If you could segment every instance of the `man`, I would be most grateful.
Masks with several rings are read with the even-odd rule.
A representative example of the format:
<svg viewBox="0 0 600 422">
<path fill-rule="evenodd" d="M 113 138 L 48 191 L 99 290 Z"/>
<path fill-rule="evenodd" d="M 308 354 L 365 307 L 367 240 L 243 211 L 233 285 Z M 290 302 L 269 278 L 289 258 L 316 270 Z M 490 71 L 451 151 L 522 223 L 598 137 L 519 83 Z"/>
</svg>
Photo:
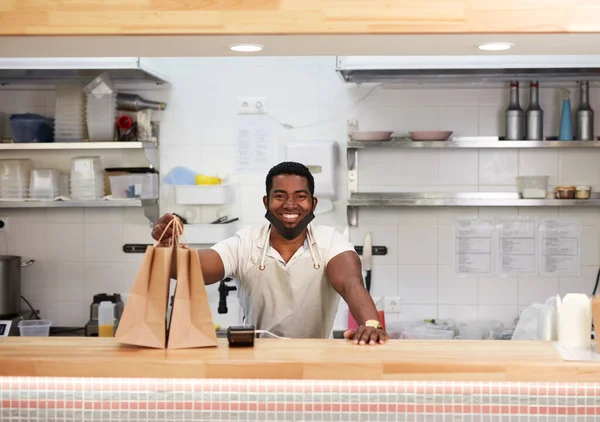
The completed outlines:
<svg viewBox="0 0 600 422">
<path fill-rule="evenodd" d="M 245 321 L 261 329 L 281 336 L 297 338 L 329 338 L 341 295 L 348 304 L 350 311 L 360 325 L 356 332 L 346 331 L 343 336 L 357 344 L 384 344 L 389 337 L 382 329 L 375 304 L 363 284 L 360 260 L 352 245 L 331 227 L 310 225 L 318 200 L 314 196 L 314 179 L 307 167 L 299 163 L 285 162 L 272 167 L 266 178 L 266 194 L 263 198 L 267 219 L 271 224 L 241 230 L 233 237 L 217 243 L 210 249 L 198 251 L 203 273 L 205 284 L 213 284 L 226 277 L 233 277 L 238 283 L 239 297 Z M 151 234 L 158 240 L 174 216 L 167 214 L 160 219 Z M 162 240 L 167 242 L 173 233 L 170 227 Z"/>
</svg>

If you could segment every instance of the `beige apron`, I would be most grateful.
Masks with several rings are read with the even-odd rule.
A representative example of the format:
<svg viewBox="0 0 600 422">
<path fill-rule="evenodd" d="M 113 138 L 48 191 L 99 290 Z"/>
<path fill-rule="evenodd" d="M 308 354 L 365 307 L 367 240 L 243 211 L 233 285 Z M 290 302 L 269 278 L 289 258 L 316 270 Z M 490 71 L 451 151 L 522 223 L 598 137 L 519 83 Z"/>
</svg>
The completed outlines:
<svg viewBox="0 0 600 422">
<path fill-rule="evenodd" d="M 238 282 L 240 304 L 244 314 L 244 325 L 254 325 L 257 329 L 266 330 L 280 336 L 295 338 L 330 338 L 340 297 L 331 286 L 326 276 L 324 264 L 320 258 L 326 254 L 326 249 L 318 248 L 310 226 L 307 239 L 308 248 L 301 247 L 285 265 L 272 252 L 269 242 L 270 228 L 263 230 L 262 235 L 252 244 L 252 256 L 248 266 Z"/>
</svg>

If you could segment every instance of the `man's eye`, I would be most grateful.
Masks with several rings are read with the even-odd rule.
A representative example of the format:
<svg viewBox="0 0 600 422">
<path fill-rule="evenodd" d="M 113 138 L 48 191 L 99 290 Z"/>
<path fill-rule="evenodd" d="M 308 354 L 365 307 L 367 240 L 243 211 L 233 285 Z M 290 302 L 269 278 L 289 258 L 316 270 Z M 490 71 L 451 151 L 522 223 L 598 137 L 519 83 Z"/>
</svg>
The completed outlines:
<svg viewBox="0 0 600 422">
<path fill-rule="evenodd" d="M 308 197 L 305 195 L 299 195 L 298 194 L 297 199 L 302 200 L 304 200 Z"/>
<path fill-rule="evenodd" d="M 274 198 L 279 199 L 284 199 L 284 195 L 279 194 L 274 196 L 276 197 Z"/>
</svg>

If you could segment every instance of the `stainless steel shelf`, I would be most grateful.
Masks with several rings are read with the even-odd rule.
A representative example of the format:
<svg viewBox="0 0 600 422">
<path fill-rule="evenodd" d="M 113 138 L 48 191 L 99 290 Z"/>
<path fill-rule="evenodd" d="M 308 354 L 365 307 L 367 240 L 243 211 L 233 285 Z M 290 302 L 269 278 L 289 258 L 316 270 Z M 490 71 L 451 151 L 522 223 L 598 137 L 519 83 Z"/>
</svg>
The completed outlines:
<svg viewBox="0 0 600 422">
<path fill-rule="evenodd" d="M 593 194 L 589 200 L 562 200 L 549 198 L 543 199 L 520 199 L 518 193 L 486 193 L 482 192 L 464 193 L 352 193 L 348 201 L 348 207 L 375 207 L 398 206 L 408 206 L 425 207 L 429 206 L 446 207 L 460 206 L 465 207 L 544 207 L 548 206 L 571 207 L 575 206 L 582 207 L 600 207 L 600 194 Z"/>
<path fill-rule="evenodd" d="M 587 80 L 598 81 L 600 77 L 600 56 L 594 55 L 526 55 L 518 56 L 514 55 L 488 56 L 483 55 L 451 56 L 338 56 L 336 70 L 345 82 L 358 84 L 363 83 L 395 84 L 412 83 L 475 83 L 480 84 L 492 81 L 502 81 L 517 80 L 525 82 L 536 80 L 546 82 Z"/>
<path fill-rule="evenodd" d="M 155 67 L 151 58 L 129 57 L 100 57 L 48 58 L 0 58 L 0 83 L 43 84 L 53 84 L 67 80 L 71 81 L 75 80 L 87 82 L 92 80 L 102 73 L 107 73 L 112 81 L 116 83 L 133 83 L 146 82 L 158 84 L 168 84 L 167 76 Z"/>
<path fill-rule="evenodd" d="M 388 141 L 364 142 L 348 141 L 347 148 L 363 149 L 364 148 L 411 148 L 415 149 L 424 148 L 444 148 L 448 149 L 459 148 L 471 149 L 482 148 L 498 148 L 496 149 L 505 148 L 600 148 L 600 141 L 509 141 L 491 140 L 473 141 L 453 140 L 441 142 L 418 142 L 414 141 L 410 138 L 398 137 Z"/>
<path fill-rule="evenodd" d="M 156 204 L 157 200 L 122 199 L 124 200 L 112 200 L 90 201 L 24 201 L 20 202 L 14 201 L 4 201 L 0 200 L 0 208 L 11 208 L 15 209 L 34 208 L 107 208 L 130 207 L 142 207 Z"/>
<path fill-rule="evenodd" d="M 29 150 L 122 150 L 154 148 L 158 145 L 156 141 L 150 141 L 146 142 L 61 142 L 39 143 L 0 143 L 0 150 L 12 150 L 16 151 Z"/>
</svg>

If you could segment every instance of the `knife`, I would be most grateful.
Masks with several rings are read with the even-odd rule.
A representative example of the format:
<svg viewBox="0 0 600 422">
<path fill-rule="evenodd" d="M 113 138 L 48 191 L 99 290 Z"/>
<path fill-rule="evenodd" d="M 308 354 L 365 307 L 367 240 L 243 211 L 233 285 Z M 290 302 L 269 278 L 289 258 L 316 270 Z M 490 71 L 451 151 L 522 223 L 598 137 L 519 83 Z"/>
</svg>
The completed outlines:
<svg viewBox="0 0 600 422">
<path fill-rule="evenodd" d="M 371 281 L 372 259 L 372 243 L 371 234 L 372 233 L 368 232 L 365 237 L 363 249 L 363 267 L 366 272 L 365 282 L 367 291 L 370 293 Z"/>
</svg>

